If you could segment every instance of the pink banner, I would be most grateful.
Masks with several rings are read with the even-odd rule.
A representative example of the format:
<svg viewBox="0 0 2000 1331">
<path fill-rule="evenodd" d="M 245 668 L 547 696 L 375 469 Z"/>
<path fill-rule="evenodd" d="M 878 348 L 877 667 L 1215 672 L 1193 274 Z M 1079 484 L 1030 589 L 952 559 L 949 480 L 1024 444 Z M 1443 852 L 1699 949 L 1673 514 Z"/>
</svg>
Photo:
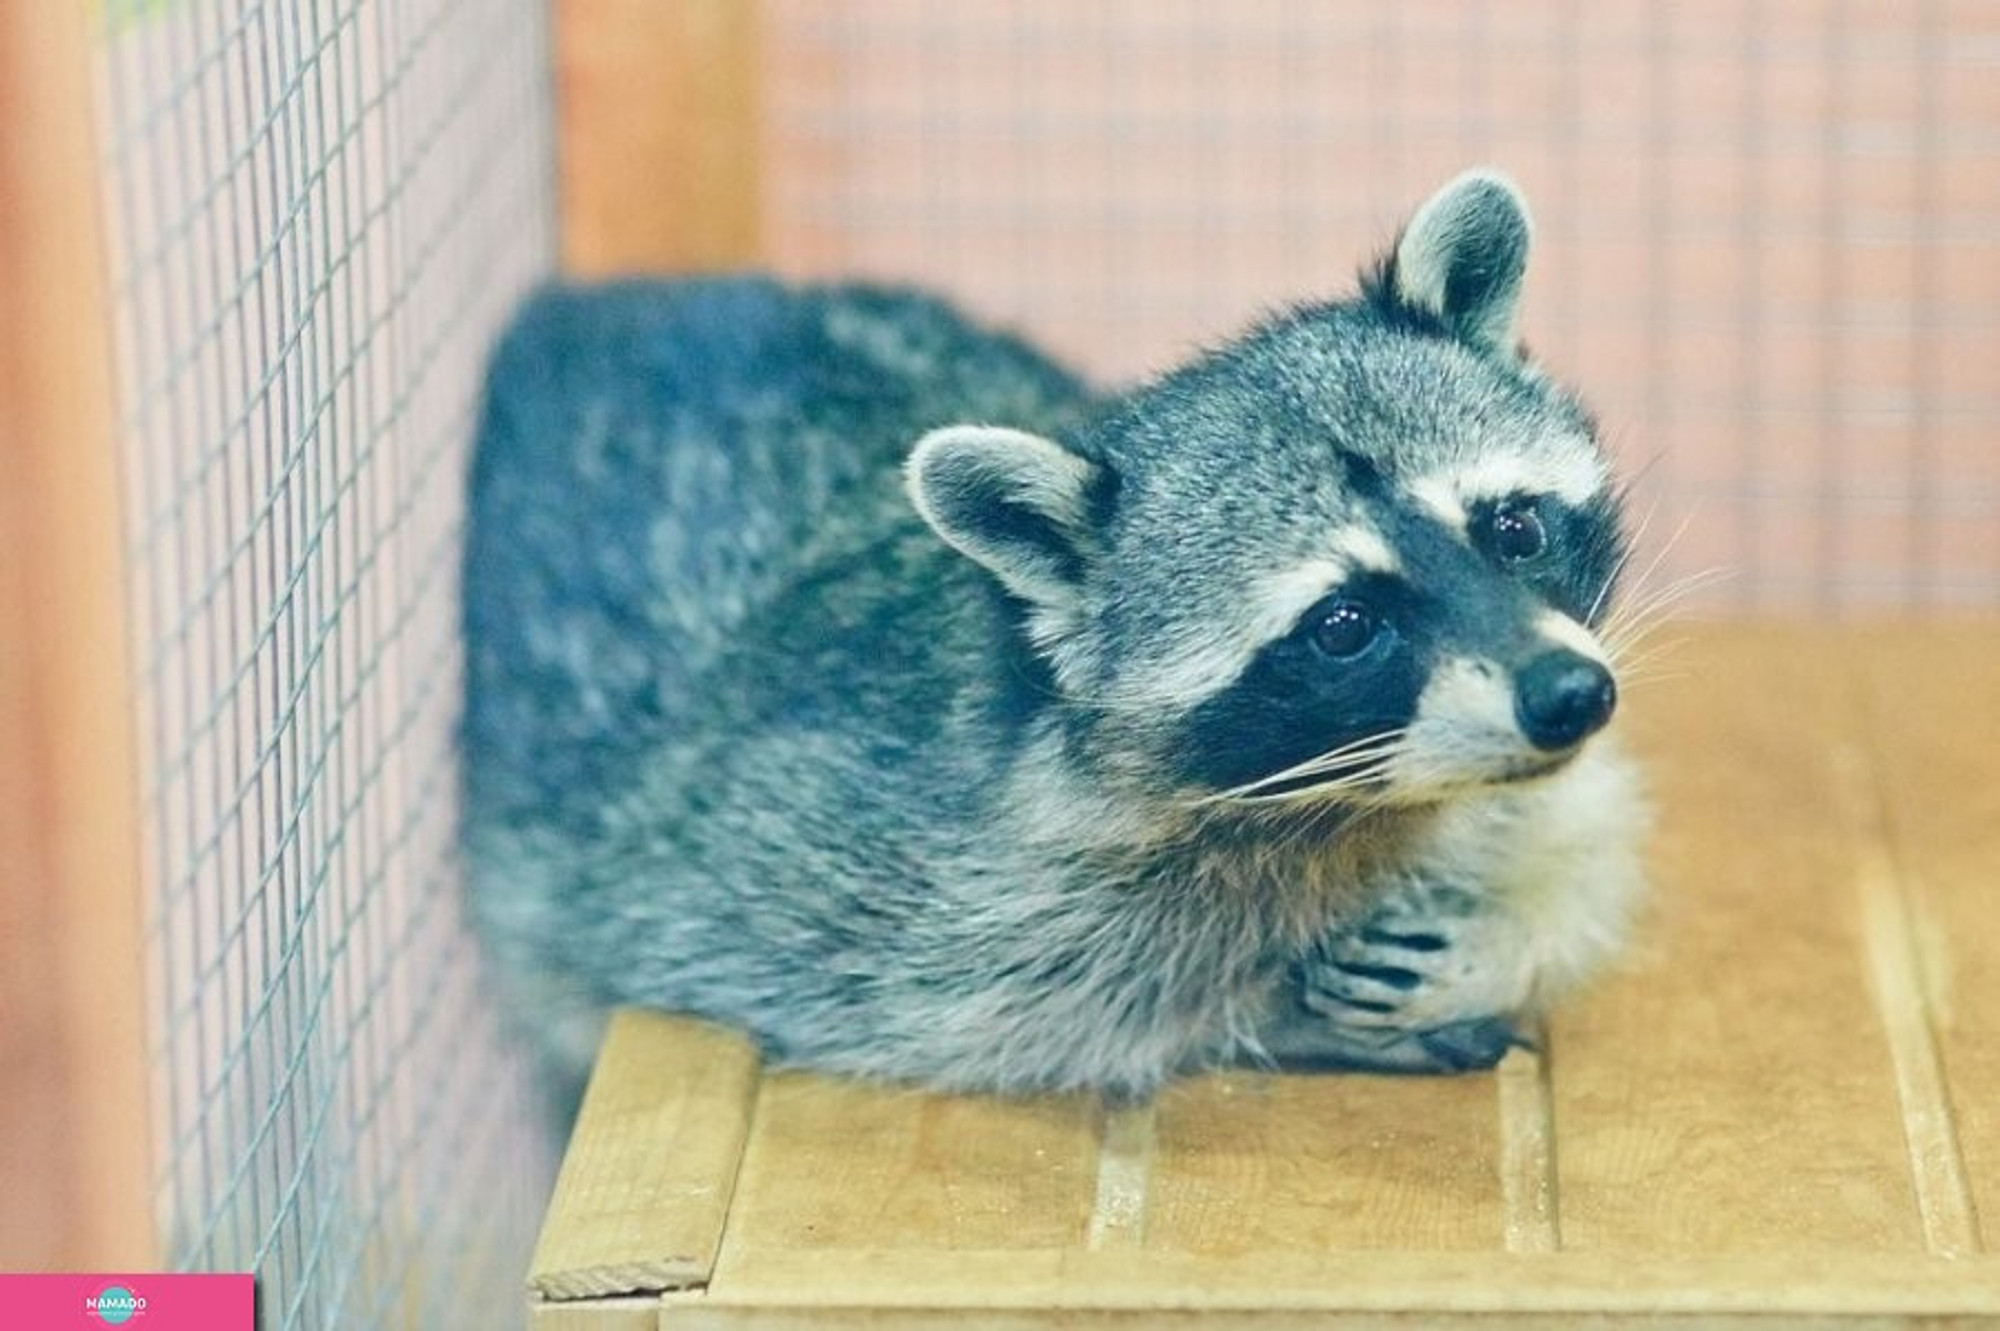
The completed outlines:
<svg viewBox="0 0 2000 1331">
<path fill-rule="evenodd" d="M 71 1328 L 132 1327 L 136 1331 L 254 1331 L 254 1280 L 249 1274 L 0 1274 L 0 1326 L 12 1331 L 67 1331 Z"/>
</svg>

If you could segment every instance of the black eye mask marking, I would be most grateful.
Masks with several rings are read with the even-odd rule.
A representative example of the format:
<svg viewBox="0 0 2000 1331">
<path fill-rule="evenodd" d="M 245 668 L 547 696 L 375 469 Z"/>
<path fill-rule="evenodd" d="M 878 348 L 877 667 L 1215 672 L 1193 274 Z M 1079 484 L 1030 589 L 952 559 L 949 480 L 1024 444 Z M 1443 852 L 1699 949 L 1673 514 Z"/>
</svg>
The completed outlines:
<svg viewBox="0 0 2000 1331">
<path fill-rule="evenodd" d="M 1467 528 L 1471 543 L 1497 565 L 1510 571 L 1550 604 L 1581 622 L 1599 623 L 1611 600 L 1609 586 L 1625 549 L 1616 507 L 1610 495 L 1596 495 L 1582 507 L 1570 505 L 1554 495 L 1515 494 L 1475 502 L 1468 513 Z"/>
<path fill-rule="evenodd" d="M 1181 731 L 1181 772 L 1189 779 L 1215 789 L 1229 789 L 1280 773 L 1343 745 L 1355 744 L 1409 724 L 1427 672 L 1415 644 L 1402 636 L 1397 624 L 1414 609 L 1394 578 L 1369 575 L 1353 581 L 1306 612 L 1288 635 L 1265 645 L 1231 686 L 1195 708 Z M 1345 607 L 1363 610 L 1368 640 L 1359 643 L 1361 624 L 1341 612 Z"/>
</svg>

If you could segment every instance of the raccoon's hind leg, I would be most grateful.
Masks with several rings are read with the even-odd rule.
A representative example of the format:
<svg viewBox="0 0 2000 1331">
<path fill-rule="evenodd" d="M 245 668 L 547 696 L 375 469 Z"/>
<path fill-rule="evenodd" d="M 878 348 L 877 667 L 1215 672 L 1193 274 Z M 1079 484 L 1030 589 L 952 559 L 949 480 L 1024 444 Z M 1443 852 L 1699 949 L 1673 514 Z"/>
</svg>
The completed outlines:
<svg viewBox="0 0 2000 1331">
<path fill-rule="evenodd" d="M 1284 1066 L 1306 1069 L 1438 1073 L 1473 1071 L 1493 1066 L 1512 1048 L 1525 1042 L 1516 1023 L 1533 984 L 1531 950 L 1520 945 L 1514 922 L 1472 893 L 1444 886 L 1401 892 L 1354 923 L 1318 939 L 1291 968 L 1282 985 L 1277 1007 L 1260 1036 L 1267 1053 Z"/>
</svg>

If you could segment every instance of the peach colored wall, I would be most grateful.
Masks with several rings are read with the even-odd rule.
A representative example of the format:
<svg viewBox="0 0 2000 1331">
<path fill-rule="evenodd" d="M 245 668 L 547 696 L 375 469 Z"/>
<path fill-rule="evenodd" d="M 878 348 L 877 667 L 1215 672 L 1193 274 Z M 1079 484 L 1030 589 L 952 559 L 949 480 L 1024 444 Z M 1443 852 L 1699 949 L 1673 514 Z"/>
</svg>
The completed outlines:
<svg viewBox="0 0 2000 1331">
<path fill-rule="evenodd" d="M 1316 0 L 958 0 L 766 0 L 766 238 L 776 264 L 794 273 L 868 273 L 934 283 L 1114 378 L 1148 371 L 1275 303 L 1338 289 L 1431 186 L 1472 161 L 1502 165 L 1528 189 L 1541 229 L 1525 329 L 1545 358 L 1591 397 L 1660 534 L 1687 523 L 1657 579 L 1725 567 L 1703 605 L 1807 610 L 2000 603 L 2000 7 L 1987 0 L 1766 0 L 1362 4 Z"/>
</svg>

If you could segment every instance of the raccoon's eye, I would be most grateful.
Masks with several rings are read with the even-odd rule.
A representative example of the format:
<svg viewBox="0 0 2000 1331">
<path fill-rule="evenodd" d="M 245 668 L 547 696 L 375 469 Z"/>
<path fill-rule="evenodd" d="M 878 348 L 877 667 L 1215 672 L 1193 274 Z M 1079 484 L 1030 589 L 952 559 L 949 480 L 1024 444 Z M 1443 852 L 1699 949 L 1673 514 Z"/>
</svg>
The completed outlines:
<svg viewBox="0 0 2000 1331">
<path fill-rule="evenodd" d="M 1531 506 L 1517 505 L 1498 509 L 1492 517 L 1490 539 L 1494 555 L 1504 562 L 1519 563 L 1534 559 L 1544 551 L 1547 541 L 1546 532 L 1539 516 Z"/>
<path fill-rule="evenodd" d="M 1311 638 L 1314 645 L 1321 653 L 1335 660 L 1350 660 L 1362 654 L 1374 643 L 1380 631 L 1380 623 L 1374 612 L 1365 605 L 1351 601 L 1339 601 L 1328 607 L 1312 625 Z"/>
</svg>

